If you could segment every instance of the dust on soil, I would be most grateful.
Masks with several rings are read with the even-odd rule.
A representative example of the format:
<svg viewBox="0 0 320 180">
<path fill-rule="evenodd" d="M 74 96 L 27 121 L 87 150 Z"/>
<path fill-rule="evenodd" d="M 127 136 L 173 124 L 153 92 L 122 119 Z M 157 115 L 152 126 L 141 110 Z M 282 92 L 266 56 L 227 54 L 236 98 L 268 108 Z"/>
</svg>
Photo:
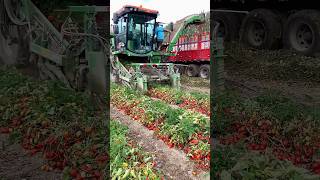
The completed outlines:
<svg viewBox="0 0 320 180">
<path fill-rule="evenodd" d="M 194 163 L 187 159 L 186 154 L 179 150 L 173 148 L 169 148 L 164 142 L 156 138 L 153 132 L 149 130 L 139 123 L 133 120 L 126 115 L 120 112 L 115 108 L 111 106 L 111 118 L 116 120 L 125 125 L 129 128 L 129 138 L 131 139 L 144 149 L 144 151 L 151 153 L 155 155 L 155 160 L 157 164 L 156 168 L 160 170 L 166 177 L 166 179 L 196 180 L 201 179 L 209 179 L 209 176 L 205 177 L 205 172 L 200 171 L 196 168 Z M 198 176 L 195 176 L 191 173 L 195 171 L 200 173 Z"/>
<path fill-rule="evenodd" d="M 268 90 L 276 91 L 298 103 L 308 106 L 320 105 L 320 57 L 307 57 L 299 55 L 287 50 L 268 51 L 266 50 L 256 50 L 244 48 L 236 44 L 228 44 L 226 50 L 227 57 L 225 58 L 226 88 L 229 89 L 236 90 L 241 96 L 248 97 L 254 97 Z"/>
<path fill-rule="evenodd" d="M 206 94 L 210 94 L 210 87 L 196 87 L 185 85 L 181 85 L 182 89 L 186 91 L 193 92 L 198 92 Z"/>
<path fill-rule="evenodd" d="M 290 81 L 292 80 L 297 81 L 320 83 L 320 57 L 310 57 L 299 55 L 291 51 L 283 49 L 279 50 L 256 50 L 242 47 L 238 44 L 227 44 L 225 54 L 226 56 L 224 61 L 225 63 L 225 70 L 234 76 L 245 76 L 256 79 L 263 80 Z"/>
<path fill-rule="evenodd" d="M 188 86 L 203 87 L 210 87 L 210 81 L 208 79 L 204 79 L 199 77 L 189 77 L 185 75 L 182 75 L 181 78 L 181 84 L 190 85 Z"/>
<path fill-rule="evenodd" d="M 9 140 L 9 135 L 0 135 L 0 177 L 5 180 L 17 179 L 34 180 L 44 180 L 42 179 L 51 180 L 57 180 L 62 179 L 62 173 L 56 172 L 45 172 L 40 169 L 42 165 L 46 162 L 38 155 L 32 157 L 26 153 L 23 149 L 20 144 L 11 144 Z"/>
<path fill-rule="evenodd" d="M 308 106 L 320 106 L 320 85 L 311 85 L 307 82 L 293 81 L 289 82 L 281 81 L 261 80 L 251 79 L 244 77 L 232 77 L 228 76 L 226 79 L 226 88 L 235 90 L 241 95 L 248 98 L 258 96 L 264 92 L 269 91 L 280 92 L 283 96 L 288 97 L 292 100 L 300 104 Z"/>
<path fill-rule="evenodd" d="M 199 92 L 201 93 L 210 94 L 210 81 L 208 79 L 204 79 L 199 77 L 189 77 L 184 75 L 182 76 L 181 77 L 181 88 L 184 90 L 192 92 Z"/>
</svg>

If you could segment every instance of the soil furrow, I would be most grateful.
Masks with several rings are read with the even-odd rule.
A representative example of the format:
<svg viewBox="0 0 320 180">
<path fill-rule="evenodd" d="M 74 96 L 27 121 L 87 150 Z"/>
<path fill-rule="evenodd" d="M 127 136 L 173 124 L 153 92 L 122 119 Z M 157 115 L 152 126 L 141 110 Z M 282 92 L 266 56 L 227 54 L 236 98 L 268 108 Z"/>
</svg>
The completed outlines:
<svg viewBox="0 0 320 180">
<path fill-rule="evenodd" d="M 169 148 L 164 142 L 160 140 L 155 137 L 153 131 L 151 131 L 146 128 L 138 122 L 135 121 L 126 115 L 120 112 L 115 108 L 111 106 L 111 118 L 116 120 L 125 125 L 129 127 L 129 134 L 130 138 L 134 141 L 146 151 L 155 155 L 155 160 L 157 164 L 156 168 L 162 171 L 166 177 L 166 178 L 170 179 L 195 180 L 206 179 L 210 179 L 208 174 L 206 178 L 206 175 L 204 171 L 200 171 L 196 168 L 194 163 L 187 158 L 185 153 L 179 150 L 173 148 Z M 193 171 L 200 174 L 197 176 L 193 175 Z"/>
</svg>

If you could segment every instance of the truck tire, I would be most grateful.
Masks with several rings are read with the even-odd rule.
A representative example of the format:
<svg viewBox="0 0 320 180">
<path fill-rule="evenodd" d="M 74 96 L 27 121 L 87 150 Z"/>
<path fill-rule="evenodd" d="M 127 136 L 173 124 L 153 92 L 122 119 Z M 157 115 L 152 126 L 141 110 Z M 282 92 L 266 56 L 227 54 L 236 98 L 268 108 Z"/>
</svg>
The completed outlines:
<svg viewBox="0 0 320 180">
<path fill-rule="evenodd" d="M 14 26 L 11 30 L 11 37 L 9 37 L 8 32 L 5 32 L 4 29 L 0 29 L 0 61 L 2 64 L 9 65 L 13 65 L 17 63 L 18 62 L 19 52 L 21 52 L 21 47 L 17 41 L 19 35 L 18 33 L 18 29 L 15 27 Z"/>
<path fill-rule="evenodd" d="M 230 41 L 237 40 L 239 36 L 240 20 L 236 15 L 232 13 L 220 12 L 213 12 L 212 15 L 212 19 L 215 21 L 219 22 L 220 24 L 218 31 L 218 34 L 221 34 L 225 41 Z"/>
<path fill-rule="evenodd" d="M 28 31 L 28 27 L 25 21 L 25 17 L 21 13 L 21 5 L 18 0 L 6 1 L 0 1 L 0 19 L 1 23 L 0 28 L 0 63 L 8 65 L 15 65 L 28 63 L 30 55 L 29 50 L 29 44 L 28 40 L 26 36 L 26 32 Z"/>
<path fill-rule="evenodd" d="M 283 42 L 286 48 L 295 50 L 297 52 L 309 56 L 315 55 L 320 52 L 320 11 L 314 10 L 302 10 L 294 14 L 290 15 L 286 23 L 284 31 Z"/>
<path fill-rule="evenodd" d="M 190 77 L 197 77 L 199 74 L 199 66 L 195 64 L 190 64 L 189 66 L 188 64 L 187 71 L 187 75 Z"/>
<path fill-rule="evenodd" d="M 199 74 L 201 78 L 205 79 L 209 79 L 210 77 L 210 65 L 206 64 L 205 65 L 201 65 L 200 67 L 200 71 Z"/>
<path fill-rule="evenodd" d="M 185 74 L 185 72 L 186 68 L 182 66 L 174 66 L 174 70 L 176 73 Z"/>
<path fill-rule="evenodd" d="M 281 41 L 282 28 L 281 17 L 276 13 L 270 10 L 266 9 L 257 9 L 250 12 L 245 18 L 242 23 L 240 34 L 240 40 L 244 45 L 258 49 L 274 49 L 279 48 Z"/>
</svg>

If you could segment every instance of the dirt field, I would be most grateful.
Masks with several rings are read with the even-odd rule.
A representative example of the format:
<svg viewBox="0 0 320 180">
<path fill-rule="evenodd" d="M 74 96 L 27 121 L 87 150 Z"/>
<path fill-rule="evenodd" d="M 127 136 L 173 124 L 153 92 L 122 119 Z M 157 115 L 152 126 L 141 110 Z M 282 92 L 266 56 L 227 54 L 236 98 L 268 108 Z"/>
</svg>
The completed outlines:
<svg viewBox="0 0 320 180">
<path fill-rule="evenodd" d="M 246 49 L 239 47 L 235 44 L 228 44 L 226 47 L 225 70 L 226 78 L 226 85 L 227 89 L 231 89 L 236 91 L 241 95 L 245 97 L 250 97 L 258 95 L 265 91 L 272 91 L 279 92 L 295 101 L 308 106 L 316 106 L 320 105 L 320 58 L 314 57 L 307 57 L 296 54 L 286 50 L 272 51 L 258 50 Z"/>
<path fill-rule="evenodd" d="M 184 75 L 182 76 L 181 77 L 181 88 L 188 91 L 195 91 L 203 93 L 210 94 L 210 80 L 207 79 L 203 79 L 199 77 L 189 77 Z"/>
<path fill-rule="evenodd" d="M 41 180 L 45 179 L 50 180 L 57 180 L 62 179 L 61 173 L 51 172 L 46 172 L 41 170 L 41 166 L 42 166 L 44 162 L 42 158 L 38 156 L 34 156 L 32 157 L 27 154 L 23 149 L 20 144 L 11 144 L 7 135 L 0 135 L 0 146 L 1 144 L 0 151 L 0 179 L 9 180 L 15 179 L 34 180 Z"/>
</svg>

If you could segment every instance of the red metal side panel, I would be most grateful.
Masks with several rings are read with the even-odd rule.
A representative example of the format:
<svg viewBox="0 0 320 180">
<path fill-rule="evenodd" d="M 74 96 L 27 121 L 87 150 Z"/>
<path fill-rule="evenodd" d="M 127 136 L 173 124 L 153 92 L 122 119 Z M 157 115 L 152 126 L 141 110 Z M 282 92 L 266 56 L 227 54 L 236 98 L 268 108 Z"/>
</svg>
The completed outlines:
<svg viewBox="0 0 320 180">
<path fill-rule="evenodd" d="M 210 62 L 210 41 L 209 32 L 205 32 L 201 34 L 196 34 L 188 38 L 183 36 L 180 37 L 176 45 L 173 49 L 173 52 L 176 53 L 176 56 L 172 56 L 168 58 L 169 62 L 183 63 L 183 62 L 187 63 L 188 62 L 207 61 Z"/>
</svg>

